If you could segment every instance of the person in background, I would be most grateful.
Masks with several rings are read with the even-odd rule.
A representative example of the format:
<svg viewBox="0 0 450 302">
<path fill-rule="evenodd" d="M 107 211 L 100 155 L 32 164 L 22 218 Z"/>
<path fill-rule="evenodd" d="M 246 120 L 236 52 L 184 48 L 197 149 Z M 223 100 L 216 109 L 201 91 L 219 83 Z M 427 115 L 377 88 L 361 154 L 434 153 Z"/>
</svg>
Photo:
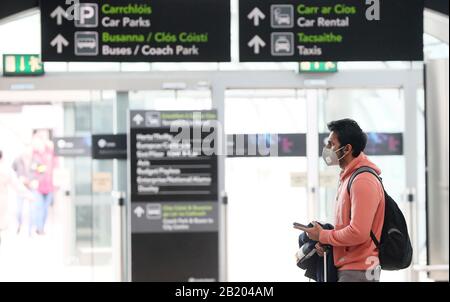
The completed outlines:
<svg viewBox="0 0 450 302">
<path fill-rule="evenodd" d="M 34 196 L 23 184 L 17 177 L 13 170 L 4 163 L 3 153 L 0 149 L 0 244 L 1 242 L 1 232 L 8 228 L 9 216 L 9 188 L 14 189 L 20 196 L 34 202 Z"/>
<path fill-rule="evenodd" d="M 21 182 L 27 189 L 31 189 L 31 178 L 32 180 L 31 167 L 32 155 L 33 151 L 30 145 L 26 145 L 23 154 L 16 158 L 13 163 L 13 170 L 15 171 L 17 176 Z M 18 194 L 16 198 L 17 198 L 16 210 L 17 228 L 17 232 L 19 235 L 23 221 L 23 211 L 25 199 L 24 197 Z M 29 223 L 33 224 L 30 214 L 30 219 Z"/>
<path fill-rule="evenodd" d="M 49 207 L 53 202 L 54 193 L 53 176 L 53 171 L 56 166 L 56 158 L 54 154 L 54 149 L 53 144 L 50 139 L 49 131 L 40 129 L 33 131 L 32 144 L 33 149 L 31 165 L 32 177 L 31 186 L 34 192 L 36 198 L 36 202 L 33 208 L 35 225 L 37 234 L 43 235 L 45 226 L 47 220 Z M 32 227 L 29 228 L 30 236 L 32 231 Z"/>
</svg>

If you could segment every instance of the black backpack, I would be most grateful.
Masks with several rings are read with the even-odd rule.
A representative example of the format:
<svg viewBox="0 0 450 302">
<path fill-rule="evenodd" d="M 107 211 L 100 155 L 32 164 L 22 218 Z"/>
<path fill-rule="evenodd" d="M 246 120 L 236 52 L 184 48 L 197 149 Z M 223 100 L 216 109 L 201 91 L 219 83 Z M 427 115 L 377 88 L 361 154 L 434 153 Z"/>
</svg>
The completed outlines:
<svg viewBox="0 0 450 302">
<path fill-rule="evenodd" d="M 370 232 L 370 236 L 379 251 L 379 257 L 381 268 L 384 270 L 398 270 L 407 268 L 411 264 L 413 251 L 409 235 L 405 218 L 395 201 L 389 196 L 385 190 L 381 179 L 375 171 L 369 167 L 361 167 L 352 174 L 348 183 L 347 190 L 350 196 L 350 188 L 356 176 L 362 173 L 368 172 L 374 175 L 380 182 L 382 184 L 385 196 L 385 205 L 384 222 L 380 240 L 379 242 L 372 231 Z"/>
</svg>

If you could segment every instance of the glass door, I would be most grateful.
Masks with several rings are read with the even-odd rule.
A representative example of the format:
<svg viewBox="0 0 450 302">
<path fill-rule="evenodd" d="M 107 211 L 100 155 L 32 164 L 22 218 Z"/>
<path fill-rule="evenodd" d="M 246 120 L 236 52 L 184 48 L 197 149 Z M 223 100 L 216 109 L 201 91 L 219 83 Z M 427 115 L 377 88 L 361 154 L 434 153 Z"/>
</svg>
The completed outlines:
<svg viewBox="0 0 450 302">
<path fill-rule="evenodd" d="M 239 156 L 228 157 L 226 161 L 226 190 L 229 198 L 228 215 L 228 273 L 230 281 L 298 281 L 305 280 L 303 271 L 295 266 L 294 255 L 298 248 L 297 237 L 299 233 L 292 229 L 292 221 L 307 223 L 313 219 L 334 224 L 335 197 L 339 176 L 339 168 L 326 166 L 320 156 L 324 140 L 328 136 L 327 123 L 336 119 L 349 118 L 356 120 L 368 135 L 367 155 L 381 168 L 386 189 L 399 204 L 408 220 L 410 209 L 407 202 L 406 175 L 408 169 L 404 150 L 405 132 L 405 107 L 404 90 L 395 88 L 363 89 L 331 89 L 227 90 L 225 101 L 225 129 L 227 135 L 246 134 L 301 134 L 307 136 L 303 142 L 306 152 L 296 156 L 259 157 Z M 408 271 L 383 272 L 381 281 L 408 280 Z M 264 270 L 260 269 L 263 263 Z"/>
<path fill-rule="evenodd" d="M 292 228 L 292 222 L 307 223 L 307 169 L 306 148 L 307 112 L 305 91 L 292 89 L 283 89 L 263 90 L 250 89 L 246 90 L 227 90 L 225 97 L 225 133 L 229 136 L 234 136 L 235 149 L 246 149 L 243 155 L 236 154 L 226 159 L 225 186 L 229 201 L 228 208 L 228 281 L 296 281 L 305 280 L 303 271 L 296 267 L 295 254 L 298 249 L 298 232 Z M 277 144 L 278 153 L 270 156 L 256 156 L 248 154 L 252 140 L 260 141 L 256 135 L 270 138 L 271 142 Z M 237 137 L 245 137 L 246 146 L 239 146 Z M 273 140 L 274 135 L 279 136 Z"/>
<path fill-rule="evenodd" d="M 58 193 L 58 198 L 62 200 L 61 204 L 62 208 L 61 212 L 65 216 L 62 222 L 61 228 L 63 229 L 65 265 L 70 270 L 79 271 L 78 278 L 81 280 L 93 280 L 93 224 L 94 218 L 93 213 L 92 182 L 92 160 L 89 152 L 88 154 L 70 155 L 64 155 L 60 154 L 58 157 L 59 163 L 58 178 L 61 182 L 60 186 L 61 190 Z M 64 142 L 68 142 L 70 138 L 78 138 L 85 143 L 89 149 L 91 145 L 91 110 L 92 106 L 91 99 L 91 92 L 88 93 L 89 98 L 79 102 L 71 102 L 62 104 L 64 111 L 64 126 L 55 143 L 61 150 L 65 149 Z"/>
<path fill-rule="evenodd" d="M 6 202 L 2 195 L 1 202 L 9 205 L 3 212 L 8 221 L 7 226 L 2 232 L 2 243 L 0 247 L 0 280 L 5 281 L 116 281 L 113 271 L 117 266 L 112 260 L 112 226 L 116 223 L 112 215 L 113 199 L 110 192 L 98 193 L 93 186 L 93 180 L 98 172 L 109 173 L 112 182 L 116 177 L 111 163 L 94 161 L 91 157 L 91 137 L 93 133 L 110 133 L 114 121 L 110 111 L 116 92 L 88 91 L 0 91 L 0 148 L 5 155 L 4 166 L 13 167 L 23 160 L 25 169 L 34 171 L 27 177 L 17 168 L 13 175 L 24 178 L 32 178 L 46 179 L 46 184 L 39 179 L 37 188 L 27 187 L 36 197 L 32 200 L 23 199 L 15 188 L 7 188 L 10 194 Z"/>
<path fill-rule="evenodd" d="M 124 208 L 119 204 L 119 198 L 125 195 L 119 196 L 121 192 L 126 192 L 126 159 L 96 159 L 92 156 L 91 190 L 92 194 L 92 235 L 91 252 L 94 281 L 121 281 L 123 277 L 122 272 L 122 246 L 126 244 L 121 233 L 124 226 L 122 218 Z M 120 110 L 119 106 L 128 107 L 126 100 L 119 99 L 121 93 L 113 91 L 94 91 L 92 95 L 91 112 L 90 110 L 92 135 L 117 135 L 126 133 L 125 125 L 126 115 L 126 110 Z M 98 144 L 97 149 L 103 147 L 101 139 L 95 142 L 93 138 L 92 144 Z"/>
</svg>

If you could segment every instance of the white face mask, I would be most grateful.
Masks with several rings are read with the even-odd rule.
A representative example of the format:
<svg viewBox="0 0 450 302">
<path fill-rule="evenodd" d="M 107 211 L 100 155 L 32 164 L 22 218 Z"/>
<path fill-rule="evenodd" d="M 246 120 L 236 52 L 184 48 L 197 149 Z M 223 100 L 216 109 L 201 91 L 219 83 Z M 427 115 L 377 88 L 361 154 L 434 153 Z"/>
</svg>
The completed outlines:
<svg viewBox="0 0 450 302">
<path fill-rule="evenodd" d="M 336 153 L 346 147 L 344 146 L 335 151 L 332 150 L 332 149 L 325 146 L 323 149 L 322 153 L 322 157 L 327 165 L 330 166 L 339 165 L 339 161 L 347 155 L 345 154 L 339 158 L 338 157 Z"/>
</svg>

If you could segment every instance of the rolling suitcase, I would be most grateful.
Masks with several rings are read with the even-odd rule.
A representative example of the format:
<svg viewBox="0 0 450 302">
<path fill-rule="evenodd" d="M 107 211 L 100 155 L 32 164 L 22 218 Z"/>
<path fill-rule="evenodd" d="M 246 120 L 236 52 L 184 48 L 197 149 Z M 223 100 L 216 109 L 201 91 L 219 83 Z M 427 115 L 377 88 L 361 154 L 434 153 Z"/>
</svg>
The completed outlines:
<svg viewBox="0 0 450 302">
<path fill-rule="evenodd" d="M 325 246 L 323 247 L 324 251 L 324 254 L 322 258 L 323 258 L 323 278 L 324 278 L 323 282 L 328 282 L 328 258 L 327 260 L 328 253 L 330 249 L 330 246 Z"/>
</svg>

